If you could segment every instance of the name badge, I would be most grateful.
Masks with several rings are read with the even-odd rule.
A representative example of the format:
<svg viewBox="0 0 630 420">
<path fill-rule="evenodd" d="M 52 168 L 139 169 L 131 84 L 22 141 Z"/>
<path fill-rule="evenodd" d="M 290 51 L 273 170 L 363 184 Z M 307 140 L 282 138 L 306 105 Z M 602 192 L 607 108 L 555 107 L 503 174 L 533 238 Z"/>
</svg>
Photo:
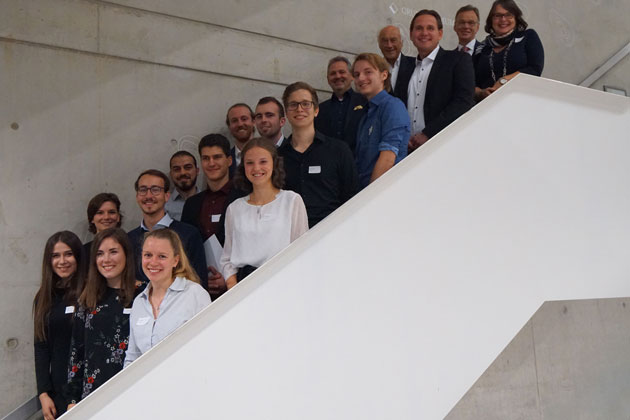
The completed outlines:
<svg viewBox="0 0 630 420">
<path fill-rule="evenodd" d="M 65 309 L 65 314 L 70 314 L 75 312 L 75 306 L 67 306 Z"/>
<path fill-rule="evenodd" d="M 220 221 L 221 214 L 212 214 L 211 217 L 211 221 L 212 223 L 216 223 Z"/>
<path fill-rule="evenodd" d="M 308 173 L 311 174 L 317 174 L 321 173 L 321 166 L 309 166 Z"/>
<path fill-rule="evenodd" d="M 123 314 L 127 315 L 131 313 L 132 308 L 124 308 L 123 310 Z"/>
<path fill-rule="evenodd" d="M 147 324 L 150 318 L 151 317 L 143 317 L 139 318 L 136 324 L 136 325 L 141 326 Z"/>
</svg>

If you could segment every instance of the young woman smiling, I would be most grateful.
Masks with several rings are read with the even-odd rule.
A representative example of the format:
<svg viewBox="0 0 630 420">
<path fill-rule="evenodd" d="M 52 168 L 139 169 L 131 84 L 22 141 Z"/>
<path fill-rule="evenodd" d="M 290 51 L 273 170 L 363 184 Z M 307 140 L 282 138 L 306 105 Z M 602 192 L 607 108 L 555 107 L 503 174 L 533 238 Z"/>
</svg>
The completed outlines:
<svg viewBox="0 0 630 420">
<path fill-rule="evenodd" d="M 129 316 L 131 303 L 136 292 L 136 283 L 132 250 L 126 234 L 122 229 L 114 227 L 102 230 L 95 236 L 92 247 L 88 276 L 85 287 L 79 298 L 80 307 L 76 314 L 73 329 L 66 392 L 69 409 L 120 371 L 123 367 L 124 353 L 128 345 L 129 335 Z"/>
<path fill-rule="evenodd" d="M 408 111 L 401 100 L 392 96 L 387 92 L 391 89 L 389 64 L 379 55 L 371 53 L 362 53 L 357 56 L 354 62 L 352 70 L 356 89 L 369 101 L 368 113 L 361 120 L 357 135 L 356 157 L 360 188 L 363 188 L 378 178 L 407 155 L 407 146 L 410 138 L 411 126 Z"/>
<path fill-rule="evenodd" d="M 96 234 L 101 231 L 113 227 L 121 227 L 123 216 L 120 211 L 121 203 L 116 194 L 112 193 L 99 193 L 92 198 L 88 204 L 87 211 L 88 229 L 92 234 Z M 89 262 L 92 242 L 91 241 L 84 244 L 84 252 L 85 260 Z"/>
<path fill-rule="evenodd" d="M 131 312 L 129 345 L 126 353 L 124 365 L 127 366 L 194 316 L 211 302 L 209 295 L 199 284 L 199 278 L 189 262 L 178 234 L 167 228 L 150 231 L 145 236 L 142 248 L 142 268 L 149 281 L 149 285 L 134 300 Z"/>
<path fill-rule="evenodd" d="M 282 190 L 284 179 L 284 172 L 274 144 L 270 141 L 262 138 L 254 138 L 246 143 L 242 151 L 242 160 L 236 172 L 235 183 L 238 187 L 249 195 L 236 200 L 227 208 L 225 220 L 225 242 L 221 261 L 222 271 L 229 289 L 308 230 L 308 220 L 305 206 L 300 195 L 292 191 Z"/>
<path fill-rule="evenodd" d="M 35 337 L 34 349 L 37 389 L 44 419 L 51 420 L 66 412 L 67 402 L 63 395 L 63 390 L 67 376 L 67 366 L 72 330 L 72 319 L 82 284 L 81 272 L 82 254 L 81 240 L 73 233 L 68 231 L 54 233 L 47 241 L 43 256 L 41 284 L 33 302 L 34 328 Z"/>
</svg>

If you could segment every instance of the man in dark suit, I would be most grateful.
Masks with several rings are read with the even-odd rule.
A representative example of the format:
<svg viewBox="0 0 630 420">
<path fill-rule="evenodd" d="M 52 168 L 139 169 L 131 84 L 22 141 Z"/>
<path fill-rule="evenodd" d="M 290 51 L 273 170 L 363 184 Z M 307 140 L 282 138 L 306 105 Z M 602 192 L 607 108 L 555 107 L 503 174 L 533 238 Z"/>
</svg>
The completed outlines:
<svg viewBox="0 0 630 420">
<path fill-rule="evenodd" d="M 467 5 L 460 8 L 457 12 L 455 17 L 454 30 L 458 37 L 458 45 L 456 50 L 468 53 L 471 57 L 479 51 L 483 44 L 476 40 L 476 35 L 480 26 L 480 22 L 479 11 L 477 7 L 471 5 Z"/>
<path fill-rule="evenodd" d="M 347 143 L 354 154 L 356 143 L 356 138 L 359 122 L 367 110 L 367 100 L 361 95 L 351 89 L 352 79 L 350 61 L 342 56 L 336 56 L 329 61 L 327 69 L 327 80 L 333 91 L 331 98 L 319 104 L 319 113 L 315 119 L 315 129 L 324 135 L 342 140 Z"/>
<path fill-rule="evenodd" d="M 401 98 L 401 94 L 406 96 L 408 77 L 405 82 L 406 75 L 411 75 L 415 67 L 415 58 L 401 54 L 403 43 L 399 27 L 389 25 L 381 29 L 378 36 L 378 45 L 384 57 L 391 67 L 391 78 L 392 94 L 396 97 Z M 399 73 L 404 76 L 401 79 Z"/>
<path fill-rule="evenodd" d="M 406 103 L 412 124 L 412 135 L 409 142 L 409 152 L 416 149 L 467 111 L 474 105 L 474 74 L 471 56 L 457 51 L 447 51 L 438 46 L 443 34 L 443 27 L 440 15 L 436 11 L 423 9 L 413 17 L 410 27 L 410 37 L 418 52 L 415 68 L 411 74 L 399 74 L 402 83 L 409 86 L 401 99 Z"/>
</svg>

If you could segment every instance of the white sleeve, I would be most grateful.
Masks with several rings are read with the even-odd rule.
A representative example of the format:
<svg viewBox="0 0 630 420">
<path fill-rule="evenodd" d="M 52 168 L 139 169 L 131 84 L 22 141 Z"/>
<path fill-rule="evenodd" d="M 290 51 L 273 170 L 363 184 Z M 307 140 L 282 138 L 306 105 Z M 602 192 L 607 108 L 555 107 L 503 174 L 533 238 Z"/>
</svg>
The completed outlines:
<svg viewBox="0 0 630 420">
<path fill-rule="evenodd" d="M 299 237 L 309 229 L 308 222 L 308 218 L 305 206 L 303 201 L 300 195 L 296 194 L 292 204 L 291 225 L 291 242 L 292 242 Z"/>
<path fill-rule="evenodd" d="M 226 281 L 231 276 L 236 274 L 237 270 L 231 262 L 232 244 L 233 238 L 234 222 L 232 213 L 235 207 L 234 202 L 229 205 L 226 211 L 225 222 L 225 240 L 222 255 L 220 261 L 221 271 Z"/>
<path fill-rule="evenodd" d="M 129 335 L 128 346 L 125 354 L 125 358 L 123 368 L 125 368 L 131 364 L 135 360 L 143 354 L 136 344 L 136 341 L 134 337 L 134 330 L 136 317 L 134 317 L 134 310 L 136 306 L 136 301 L 134 298 L 134 302 L 132 306 L 132 312 L 129 316 Z"/>
</svg>

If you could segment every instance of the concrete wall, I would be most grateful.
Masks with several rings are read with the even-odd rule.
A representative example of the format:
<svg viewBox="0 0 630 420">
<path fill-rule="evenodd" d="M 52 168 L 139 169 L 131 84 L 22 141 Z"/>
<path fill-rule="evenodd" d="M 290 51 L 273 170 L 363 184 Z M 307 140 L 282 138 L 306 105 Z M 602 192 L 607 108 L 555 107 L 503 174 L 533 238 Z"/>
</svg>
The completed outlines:
<svg viewBox="0 0 630 420">
<path fill-rule="evenodd" d="M 0 281 L 3 292 L 0 298 L 0 377 L 13 379 L 0 382 L 0 416 L 35 394 L 32 366 L 32 334 L 30 306 L 39 281 L 42 244 L 52 232 L 67 228 L 89 241 L 84 211 L 90 196 L 105 190 L 116 192 L 122 198 L 126 229 L 134 226 L 139 220 L 131 184 L 139 171 L 151 166 L 166 169 L 168 156 L 177 149 L 195 150 L 196 139 L 211 131 L 226 131 L 223 121 L 226 107 L 241 100 L 253 105 L 260 96 L 281 94 L 284 85 L 301 78 L 326 91 L 324 68 L 328 58 L 339 53 L 349 55 L 365 50 L 378 51 L 374 40 L 378 28 L 391 22 L 405 28 L 418 6 L 412 2 L 360 0 L 301 3 L 265 0 L 210 4 L 203 0 L 134 0 L 106 2 L 79 0 L 1 0 L 0 27 L 0 196 L 0 263 L 4 268 Z M 527 1 L 520 2 L 532 27 L 538 29 L 548 52 L 544 76 L 572 83 L 580 82 L 628 41 L 626 20 L 630 7 L 626 0 L 582 1 L 579 8 L 570 0 L 556 0 L 549 6 Z M 444 47 L 455 47 L 455 35 L 449 28 L 460 1 L 426 1 L 424 6 L 437 8 L 445 18 Z M 608 84 L 630 90 L 628 58 L 594 85 Z M 491 1 L 478 3 L 485 16 Z"/>
</svg>

